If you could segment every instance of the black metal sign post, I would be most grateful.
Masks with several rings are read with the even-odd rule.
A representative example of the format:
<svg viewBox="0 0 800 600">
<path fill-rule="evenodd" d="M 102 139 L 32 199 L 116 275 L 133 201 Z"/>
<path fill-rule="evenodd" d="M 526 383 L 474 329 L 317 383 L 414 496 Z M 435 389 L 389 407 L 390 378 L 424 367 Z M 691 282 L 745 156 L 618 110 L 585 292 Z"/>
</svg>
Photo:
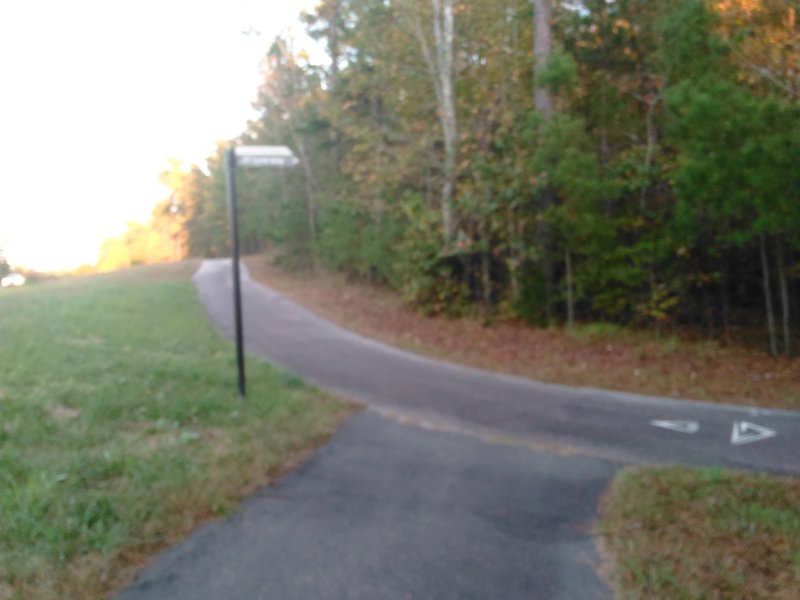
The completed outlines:
<svg viewBox="0 0 800 600">
<path fill-rule="evenodd" d="M 292 167 L 300 162 L 288 147 L 282 146 L 240 146 L 226 150 L 224 155 L 228 201 L 230 209 L 233 295 L 236 347 L 236 357 L 238 377 L 238 392 L 241 397 L 246 396 L 246 385 L 242 315 L 238 220 L 238 212 L 236 198 L 235 173 L 237 164 L 242 167 Z"/>
<path fill-rule="evenodd" d="M 239 253 L 238 214 L 236 199 L 235 176 L 236 159 L 233 149 L 227 149 L 225 153 L 227 192 L 230 211 L 233 290 L 234 317 L 235 323 L 236 355 L 238 378 L 238 392 L 241 397 L 246 396 L 246 382 L 243 346 L 243 337 Z"/>
</svg>

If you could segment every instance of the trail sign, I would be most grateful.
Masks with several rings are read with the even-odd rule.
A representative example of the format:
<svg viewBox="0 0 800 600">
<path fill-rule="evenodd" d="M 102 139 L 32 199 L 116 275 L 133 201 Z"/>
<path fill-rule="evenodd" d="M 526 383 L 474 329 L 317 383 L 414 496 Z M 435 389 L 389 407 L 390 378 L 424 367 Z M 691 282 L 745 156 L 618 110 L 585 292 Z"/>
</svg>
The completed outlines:
<svg viewBox="0 0 800 600">
<path fill-rule="evenodd" d="M 295 156 L 291 149 L 285 146 L 237 146 L 234 151 L 236 159 L 236 166 L 247 168 L 272 167 L 291 167 L 295 166 L 299 163 L 299 159 Z"/>
<path fill-rule="evenodd" d="M 238 389 L 240 397 L 246 395 L 246 386 L 243 344 L 242 309 L 239 258 L 238 214 L 236 199 L 235 172 L 236 166 L 248 168 L 272 167 L 283 168 L 292 167 L 298 164 L 299 160 L 287 146 L 239 146 L 225 150 L 225 163 L 227 186 L 227 193 L 230 210 L 231 223 L 234 319 L 236 342 L 236 353 L 238 376 Z"/>
</svg>

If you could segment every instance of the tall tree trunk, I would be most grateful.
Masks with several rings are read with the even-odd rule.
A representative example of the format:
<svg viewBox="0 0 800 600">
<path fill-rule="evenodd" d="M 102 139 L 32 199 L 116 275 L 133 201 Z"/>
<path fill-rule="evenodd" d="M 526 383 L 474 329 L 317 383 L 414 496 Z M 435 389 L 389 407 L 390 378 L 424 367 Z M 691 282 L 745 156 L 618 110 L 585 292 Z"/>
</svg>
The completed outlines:
<svg viewBox="0 0 800 600">
<path fill-rule="evenodd" d="M 779 235 L 776 240 L 777 269 L 781 300 L 782 312 L 783 338 L 784 344 L 783 343 L 784 354 L 788 357 L 792 355 L 792 342 L 791 321 L 789 293 L 786 271 L 784 264 L 783 249 L 780 237 Z"/>
<path fill-rule="evenodd" d="M 330 4 L 330 12 L 326 16 L 328 20 L 329 27 L 328 32 L 328 47 L 331 59 L 331 65 L 329 77 L 329 87 L 332 91 L 337 82 L 339 71 L 339 59 L 341 55 L 340 46 L 339 24 L 340 18 L 340 0 L 333 0 Z"/>
<path fill-rule="evenodd" d="M 339 65 L 341 50 L 339 24 L 341 19 L 340 14 L 341 9 L 340 0 L 334 0 L 330 5 L 330 14 L 327 15 L 329 25 L 328 34 L 328 48 L 331 60 L 331 64 L 328 81 L 329 93 L 332 99 L 335 97 L 337 84 L 339 73 Z M 331 150 L 331 157 L 337 173 L 339 168 L 341 160 L 341 150 L 340 135 L 338 125 L 338 109 L 332 121 L 332 126 L 330 130 Z"/>
<path fill-rule="evenodd" d="M 658 143 L 658 133 L 654 121 L 655 109 L 658 103 L 658 97 L 647 101 L 648 107 L 646 117 L 646 153 L 644 163 L 644 176 L 640 192 L 639 211 L 640 215 L 644 215 L 646 197 L 648 188 L 649 175 L 649 171 L 652 165 L 653 156 Z"/>
<path fill-rule="evenodd" d="M 566 285 L 567 299 L 567 321 L 568 327 L 572 328 L 574 325 L 574 304 L 573 277 L 571 255 L 570 249 L 567 245 L 565 249 Z"/>
<path fill-rule="evenodd" d="M 553 40 L 552 31 L 552 12 L 550 0 L 533 0 L 534 14 L 534 52 L 535 56 L 534 75 L 534 108 L 546 122 L 552 116 L 554 109 L 553 95 L 550 89 L 543 85 L 537 85 L 536 81 L 546 68 L 552 53 Z M 545 283 L 545 311 L 548 324 L 553 318 L 553 262 L 549 252 L 550 244 L 550 233 L 548 225 L 540 218 L 536 227 L 537 242 L 542 252 L 541 264 Z M 541 191 L 540 198 L 540 210 L 544 213 L 553 202 L 554 196 L 552 188 Z"/>
<path fill-rule="evenodd" d="M 441 197 L 441 214 L 443 229 L 443 239 L 445 246 L 453 239 L 455 227 L 452 206 L 452 201 L 455 191 L 458 147 L 458 130 L 453 82 L 454 76 L 453 50 L 454 38 L 454 21 L 453 0 L 431 0 L 433 12 L 433 25 L 434 47 L 432 51 L 418 14 L 412 13 L 408 15 L 411 20 L 433 83 L 442 133 L 445 153 L 442 172 L 443 178 Z"/>
<path fill-rule="evenodd" d="M 767 249 L 765 233 L 759 236 L 761 261 L 762 263 L 763 285 L 765 300 L 768 330 L 770 346 L 770 352 L 775 357 L 778 353 L 777 339 L 775 325 L 775 319 L 773 309 Z"/>
<path fill-rule="evenodd" d="M 439 82 L 438 104 L 443 132 L 445 156 L 444 160 L 442 198 L 442 218 L 445 244 L 453 238 L 454 230 L 452 207 L 452 200 L 455 190 L 457 155 L 457 126 L 455 100 L 453 85 L 453 61 L 454 23 L 453 0 L 432 0 L 433 12 L 433 26 L 436 56 L 437 77 Z"/>
<path fill-rule="evenodd" d="M 534 53 L 535 57 L 534 80 L 544 71 L 552 53 L 552 13 L 550 0 L 533 0 L 534 14 Z M 535 108 L 546 121 L 552 114 L 554 109 L 552 93 L 548 87 L 534 84 L 534 102 Z"/>
<path fill-rule="evenodd" d="M 428 206 L 434 206 L 439 194 L 435 189 L 436 185 L 436 174 L 433 166 L 436 162 L 435 149 L 431 143 L 426 146 L 427 154 L 427 163 L 425 171 L 425 201 Z"/>
<path fill-rule="evenodd" d="M 491 306 L 491 293 L 492 289 L 491 282 L 490 259 L 490 250 L 487 236 L 486 242 L 486 246 L 481 253 L 482 294 L 484 303 L 487 309 Z"/>
<path fill-rule="evenodd" d="M 730 294 L 728 284 L 728 278 L 727 271 L 723 269 L 720 284 L 721 306 L 721 315 L 723 334 L 727 333 L 730 327 Z"/>
<path fill-rule="evenodd" d="M 800 336 L 800 319 L 798 319 L 798 315 L 800 315 L 800 295 L 798 292 L 797 278 L 793 277 L 789 280 L 789 286 L 791 309 L 792 314 L 794 315 L 795 333 Z M 793 247 L 790 245 L 788 250 L 789 264 L 797 266 L 796 255 Z"/>
<path fill-rule="evenodd" d="M 648 268 L 648 275 L 650 291 L 651 301 L 653 308 L 657 308 L 658 292 L 654 267 L 651 262 Z M 655 318 L 655 329 L 656 339 L 661 339 L 661 327 L 662 323 L 661 319 Z"/>
<path fill-rule="evenodd" d="M 542 249 L 542 269 L 545 282 L 545 317 L 548 325 L 553 324 L 555 319 L 554 302 L 554 268 L 553 259 L 550 253 L 550 231 L 548 225 L 542 220 L 540 221 L 539 244 Z M 547 189 L 544 195 L 549 196 L 543 200 L 546 206 L 552 203 L 552 195 Z"/>
<path fill-rule="evenodd" d="M 271 91 L 273 105 L 288 117 L 287 128 L 290 136 L 297 150 L 304 175 L 304 180 L 310 248 L 310 252 L 314 269 L 317 269 L 318 261 L 315 249 L 315 244 L 318 232 L 316 194 L 316 185 L 312 163 L 305 144 L 303 135 L 299 133 L 297 125 L 297 118 L 300 113 L 298 95 L 274 87 Z M 298 80 L 299 74 L 299 68 L 296 64 L 293 56 L 284 43 L 281 43 L 280 50 L 292 85 L 290 89 L 297 90 L 302 88 Z"/>
<path fill-rule="evenodd" d="M 520 301 L 520 284 L 519 279 L 520 273 L 520 269 L 524 259 L 524 251 L 520 248 L 521 244 L 514 243 L 523 238 L 519 230 L 518 219 L 511 207 L 507 205 L 506 216 L 507 234 L 508 238 L 507 255 L 507 263 L 510 275 L 512 296 L 514 304 Z"/>
<path fill-rule="evenodd" d="M 294 133 L 294 129 L 292 129 L 291 136 L 297 148 L 304 175 L 304 184 L 306 195 L 307 218 L 309 233 L 310 248 L 314 269 L 316 270 L 318 266 L 318 262 L 316 252 L 316 240 L 318 231 L 317 216 L 316 193 L 316 186 L 312 166 L 306 150 L 305 144 L 301 136 Z"/>
<path fill-rule="evenodd" d="M 478 237 L 480 242 L 478 247 L 481 248 L 480 255 L 481 285 L 485 313 L 488 314 L 491 306 L 491 293 L 492 289 L 491 276 L 491 255 L 492 251 L 490 225 L 490 216 L 487 214 L 482 217 L 476 218 L 473 237 Z M 474 187 L 480 194 L 483 189 L 483 180 L 479 170 L 474 170 L 473 175 Z M 488 151 L 488 144 L 480 144 L 480 153 Z"/>
<path fill-rule="evenodd" d="M 289 202 L 289 198 L 287 188 L 287 184 L 286 169 L 279 169 L 280 173 L 281 181 L 281 199 L 284 206 L 288 206 Z M 272 213 L 271 217 L 277 220 L 277 214 Z"/>
<path fill-rule="evenodd" d="M 708 340 L 709 339 L 714 339 L 715 331 L 715 325 L 711 299 L 709 295 L 708 285 L 702 284 L 701 289 L 701 328 Z"/>
<path fill-rule="evenodd" d="M 608 140 L 608 134 L 604 123 L 600 125 L 599 134 L 600 134 L 599 147 L 599 153 L 600 163 L 604 171 L 607 169 L 610 161 L 610 154 L 611 156 Z"/>
</svg>

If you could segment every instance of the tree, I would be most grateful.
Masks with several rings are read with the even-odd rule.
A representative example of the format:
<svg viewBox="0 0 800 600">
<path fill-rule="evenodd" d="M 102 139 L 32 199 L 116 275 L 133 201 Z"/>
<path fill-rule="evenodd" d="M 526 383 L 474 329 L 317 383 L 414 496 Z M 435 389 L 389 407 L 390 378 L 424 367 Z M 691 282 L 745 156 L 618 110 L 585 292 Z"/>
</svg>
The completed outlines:
<svg viewBox="0 0 800 600">
<path fill-rule="evenodd" d="M 796 6 L 779 0 L 664 0 L 583 0 L 577 4 L 541 0 L 398 0 L 322 0 L 304 19 L 311 35 L 324 43 L 329 59 L 319 66 L 280 37 L 268 50 L 256 108 L 260 113 L 236 143 L 287 144 L 301 156 L 302 168 L 288 174 L 240 174 L 245 246 L 256 251 L 268 243 L 279 245 L 283 262 L 297 267 L 318 263 L 393 286 L 425 311 L 460 313 L 470 310 L 553 323 L 596 319 L 654 327 L 696 327 L 710 337 L 766 316 L 774 349 L 789 353 L 800 322 L 798 200 L 798 39 Z M 213 256 L 227 247 L 227 217 L 220 159 L 181 172 L 175 194 L 190 251 Z"/>
<path fill-rule="evenodd" d="M 317 197 L 318 189 L 314 164 L 303 134 L 304 121 L 314 118 L 311 104 L 319 87 L 319 80 L 315 73 L 304 72 L 285 39 L 277 38 L 266 57 L 266 76 L 260 90 L 258 104 L 271 116 L 275 113 L 285 124 L 284 131 L 288 134 L 298 154 L 304 177 L 308 233 L 311 245 L 315 245 L 318 232 L 318 204 Z"/>
<path fill-rule="evenodd" d="M 456 226 L 454 219 L 452 203 L 454 195 L 457 176 L 458 146 L 458 124 L 456 114 L 456 101 L 454 89 L 454 61 L 453 50 L 455 37 L 454 18 L 454 0 L 431 0 L 431 19 L 433 43 L 431 43 L 423 25 L 423 15 L 415 5 L 406 6 L 406 16 L 410 19 L 421 49 L 433 86 L 443 139 L 444 157 L 442 168 L 441 214 L 443 239 L 445 246 L 452 241 Z"/>
<path fill-rule="evenodd" d="M 147 224 L 130 222 L 126 232 L 119 236 L 104 240 L 101 246 L 97 269 L 101 271 L 110 271 L 137 265 L 176 261 L 185 257 L 185 232 L 173 199 L 166 199 L 157 205 L 152 211 L 150 220 Z"/>
<path fill-rule="evenodd" d="M 2 248 L 0 248 L 0 277 L 4 277 L 6 275 L 10 272 L 10 267 L 8 263 L 5 258 Z"/>
<path fill-rule="evenodd" d="M 535 108 L 546 122 L 554 111 L 552 91 L 543 79 L 553 52 L 552 11 L 550 0 L 533 0 L 534 10 L 533 14 L 534 20 L 534 55 L 535 59 L 534 76 L 534 94 Z"/>
<path fill-rule="evenodd" d="M 695 81 L 689 81 L 670 91 L 670 105 L 678 113 L 674 130 L 683 149 L 675 178 L 681 204 L 679 215 L 697 233 L 708 219 L 717 224 L 718 238 L 723 243 L 747 247 L 757 240 L 771 353 L 778 354 L 776 323 L 773 306 L 770 257 L 772 243 L 779 268 L 784 327 L 784 352 L 791 353 L 790 310 L 782 239 L 797 240 L 800 230 L 800 195 L 796 165 L 791 157 L 800 155 L 800 133 L 796 124 L 798 112 L 792 107 L 783 106 L 770 99 L 761 100 L 747 90 L 712 74 Z"/>
</svg>

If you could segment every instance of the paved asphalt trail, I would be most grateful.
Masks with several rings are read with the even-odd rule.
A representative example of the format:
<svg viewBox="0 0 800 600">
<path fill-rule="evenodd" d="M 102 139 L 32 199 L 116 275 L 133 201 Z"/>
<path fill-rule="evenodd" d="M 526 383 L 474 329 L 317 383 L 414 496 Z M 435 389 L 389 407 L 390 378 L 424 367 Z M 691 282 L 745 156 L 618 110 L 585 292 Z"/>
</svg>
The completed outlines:
<svg viewBox="0 0 800 600">
<path fill-rule="evenodd" d="M 800 412 L 756 409 L 735 406 L 640 396 L 592 389 L 550 385 L 432 360 L 387 346 L 338 327 L 250 279 L 245 272 L 243 282 L 245 342 L 249 351 L 291 369 L 321 386 L 379 408 L 394 410 L 446 427 L 557 446 L 592 456 L 625 463 L 679 463 L 693 465 L 712 465 L 800 474 Z M 213 322 L 228 336 L 232 337 L 231 280 L 228 260 L 205 261 L 194 278 L 201 298 Z M 694 433 L 684 433 L 653 426 L 650 421 L 694 421 L 699 429 Z M 776 433 L 771 437 L 747 443 L 731 443 L 736 423 L 744 440 L 757 436 L 759 426 Z"/>
<path fill-rule="evenodd" d="M 474 599 L 571 598 L 591 600 L 609 597 L 607 589 L 592 567 L 597 560 L 591 533 L 597 498 L 613 475 L 614 467 L 602 461 L 580 457 L 570 459 L 517 446 L 487 443 L 471 437 L 398 424 L 371 411 L 364 411 L 350 421 L 302 467 L 248 499 L 233 518 L 207 525 L 157 559 L 118 600 L 341 599 Z"/>
<path fill-rule="evenodd" d="M 245 277 L 243 283 L 245 338 L 248 351 L 280 364 L 329 389 L 362 401 L 372 408 L 354 417 L 300 468 L 247 500 L 235 517 L 205 526 L 157 559 L 119 599 L 382 598 L 610 598 L 610 589 L 600 576 L 593 526 L 599 497 L 620 464 L 665 463 L 715 465 L 789 473 L 800 473 L 800 413 L 695 403 L 544 384 L 430 360 L 383 345 L 338 327 Z M 194 278 L 211 320 L 229 337 L 232 331 L 230 262 L 206 260 Z M 651 421 L 669 421 L 675 430 L 653 425 Z"/>
</svg>

